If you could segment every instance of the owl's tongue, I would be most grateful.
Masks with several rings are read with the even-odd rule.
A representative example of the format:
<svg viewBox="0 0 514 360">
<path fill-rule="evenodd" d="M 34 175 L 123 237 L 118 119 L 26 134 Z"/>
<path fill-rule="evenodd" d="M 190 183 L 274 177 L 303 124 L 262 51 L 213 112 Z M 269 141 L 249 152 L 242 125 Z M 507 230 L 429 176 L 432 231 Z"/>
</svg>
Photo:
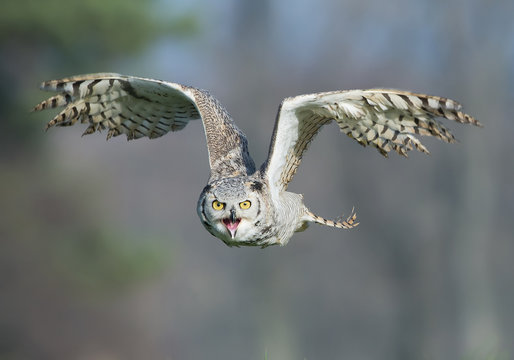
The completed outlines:
<svg viewBox="0 0 514 360">
<path fill-rule="evenodd" d="M 234 238 L 235 234 L 235 233 L 240 222 L 240 219 L 234 219 L 234 221 L 231 220 L 233 219 L 227 218 L 223 219 L 223 221 L 224 224 L 231 234 L 231 237 Z"/>
</svg>

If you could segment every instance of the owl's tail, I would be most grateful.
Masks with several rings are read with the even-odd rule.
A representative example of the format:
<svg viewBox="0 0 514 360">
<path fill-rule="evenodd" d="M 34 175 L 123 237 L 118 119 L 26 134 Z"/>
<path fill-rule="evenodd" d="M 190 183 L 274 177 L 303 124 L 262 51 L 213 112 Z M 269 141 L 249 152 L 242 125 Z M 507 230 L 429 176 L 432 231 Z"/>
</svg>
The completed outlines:
<svg viewBox="0 0 514 360">
<path fill-rule="evenodd" d="M 316 215 L 308 210 L 306 214 L 310 221 L 329 226 L 338 228 L 349 229 L 356 227 L 360 223 L 355 222 L 356 218 L 356 213 L 353 207 L 351 213 L 344 221 L 342 216 L 334 221 L 332 220 L 326 219 L 320 216 Z"/>
</svg>

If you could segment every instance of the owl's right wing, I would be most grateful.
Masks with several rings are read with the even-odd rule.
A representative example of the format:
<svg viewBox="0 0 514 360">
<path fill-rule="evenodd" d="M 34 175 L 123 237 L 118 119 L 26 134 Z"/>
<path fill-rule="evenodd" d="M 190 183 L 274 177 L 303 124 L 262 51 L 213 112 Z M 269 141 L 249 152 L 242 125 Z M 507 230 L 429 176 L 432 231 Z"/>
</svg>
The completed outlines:
<svg viewBox="0 0 514 360">
<path fill-rule="evenodd" d="M 371 90 L 361 90 L 339 91 L 302 95 L 284 100 L 279 109 L 268 157 L 261 170 L 265 175 L 274 191 L 284 191 L 296 172 L 303 155 L 309 144 L 323 125 L 335 121 L 339 126 L 341 131 L 364 146 L 371 145 L 377 148 L 384 157 L 391 149 L 406 157 L 408 151 L 414 148 L 427 154 L 429 152 L 414 135 L 430 135 L 450 143 L 455 141 L 454 136 L 435 118 L 444 118 L 462 123 L 468 123 L 478 126 L 482 126 L 476 119 L 462 112 L 460 104 L 450 99 L 396 90 L 373 89 Z"/>
<path fill-rule="evenodd" d="M 206 91 L 175 83 L 111 73 L 86 74 L 57 80 L 48 81 L 41 84 L 43 90 L 59 92 L 58 94 L 42 102 L 35 107 L 35 111 L 59 107 L 65 108 L 49 122 L 46 127 L 74 125 L 78 121 L 89 124 L 83 135 L 106 129 L 108 138 L 125 134 L 128 140 L 144 137 L 155 138 L 165 135 L 169 132 L 183 129 L 191 120 L 202 119 L 206 136 L 211 170 L 215 169 L 218 175 L 227 175 L 248 170 L 240 166 L 233 167 L 233 157 L 249 157 L 245 135 L 237 128 L 224 108 Z M 249 159 L 246 163 L 252 172 L 253 162 Z"/>
</svg>

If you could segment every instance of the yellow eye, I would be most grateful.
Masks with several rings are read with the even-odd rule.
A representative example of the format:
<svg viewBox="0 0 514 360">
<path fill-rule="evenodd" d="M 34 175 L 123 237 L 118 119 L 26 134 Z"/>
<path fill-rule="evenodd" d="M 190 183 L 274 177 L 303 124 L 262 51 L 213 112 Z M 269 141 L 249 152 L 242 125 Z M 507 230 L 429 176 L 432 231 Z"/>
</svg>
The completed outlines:
<svg viewBox="0 0 514 360">
<path fill-rule="evenodd" d="M 225 206 L 225 204 L 220 202 L 216 200 L 215 199 L 212 203 L 212 205 L 213 209 L 218 210 L 222 210 Z"/>
<path fill-rule="evenodd" d="M 239 204 L 240 208 L 244 210 L 249 209 L 251 206 L 251 202 L 249 200 L 245 200 L 247 201 L 244 201 L 240 203 Z"/>
</svg>

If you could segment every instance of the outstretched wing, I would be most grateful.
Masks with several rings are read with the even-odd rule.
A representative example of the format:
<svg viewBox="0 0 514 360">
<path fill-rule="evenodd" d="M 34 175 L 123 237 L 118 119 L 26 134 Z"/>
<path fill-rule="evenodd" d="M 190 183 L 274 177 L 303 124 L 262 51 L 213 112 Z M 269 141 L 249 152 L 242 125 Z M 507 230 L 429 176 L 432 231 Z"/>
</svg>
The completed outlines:
<svg viewBox="0 0 514 360">
<path fill-rule="evenodd" d="M 285 190 L 294 175 L 309 144 L 322 126 L 334 120 L 339 126 L 341 131 L 364 146 L 369 145 L 376 147 L 381 154 L 386 156 L 391 149 L 406 157 L 408 151 L 414 148 L 427 154 L 429 152 L 414 135 L 430 135 L 450 143 L 455 141 L 454 136 L 436 118 L 444 118 L 462 123 L 468 123 L 478 126 L 482 126 L 476 119 L 460 111 L 461 105 L 450 99 L 395 90 L 374 89 L 370 90 L 361 90 L 339 91 L 305 95 L 285 99 L 279 109 L 268 157 L 261 170 L 278 191 Z"/>
<path fill-rule="evenodd" d="M 57 80 L 48 81 L 41 84 L 43 90 L 59 92 L 58 94 L 42 102 L 35 107 L 35 111 L 59 107 L 65 108 L 49 122 L 46 127 L 74 125 L 78 121 L 89 124 L 83 135 L 91 134 L 97 131 L 107 130 L 107 139 L 124 134 L 128 140 L 144 137 L 155 138 L 162 136 L 169 132 L 183 129 L 191 120 L 202 119 L 206 135 L 211 169 L 222 170 L 217 172 L 230 174 L 252 170 L 253 162 L 249 158 L 245 136 L 235 125 L 229 115 L 219 102 L 203 90 L 175 83 L 110 73 L 100 73 L 96 74 L 83 75 Z M 234 158 L 245 158 L 247 166 L 241 166 L 241 161 L 235 166 L 228 166 L 234 163 Z"/>
<path fill-rule="evenodd" d="M 190 120 L 200 119 L 200 115 L 195 103 L 192 91 L 183 85 L 110 73 L 99 73 L 48 81 L 41 84 L 41 89 L 48 91 L 55 91 L 60 93 L 36 105 L 35 111 L 51 108 L 66 107 L 46 125 L 46 129 L 55 126 L 73 126 L 77 121 L 90 124 L 82 135 L 87 135 L 99 131 L 107 129 L 107 139 L 117 135 L 125 134 L 129 140 L 144 137 L 154 138 L 159 137 L 171 131 L 178 131 L 185 127 Z"/>
</svg>

